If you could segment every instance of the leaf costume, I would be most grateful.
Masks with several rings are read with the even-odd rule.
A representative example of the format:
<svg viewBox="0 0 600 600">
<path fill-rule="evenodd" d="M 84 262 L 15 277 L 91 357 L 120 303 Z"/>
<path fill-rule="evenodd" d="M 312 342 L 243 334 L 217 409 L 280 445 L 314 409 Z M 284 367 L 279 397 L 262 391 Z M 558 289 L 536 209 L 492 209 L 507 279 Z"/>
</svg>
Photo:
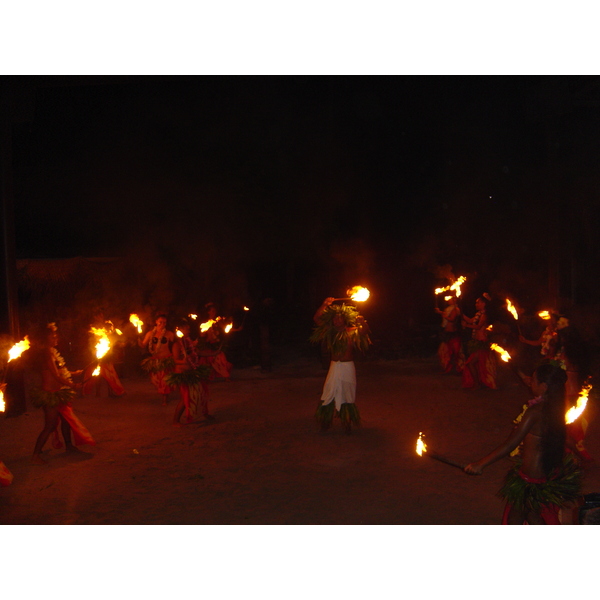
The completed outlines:
<svg viewBox="0 0 600 600">
<path fill-rule="evenodd" d="M 352 424 L 359 426 L 361 421 L 359 411 L 355 404 L 356 388 L 356 375 L 354 362 L 350 360 L 331 360 L 320 403 L 315 416 L 324 430 L 332 424 L 334 416 L 338 416 L 348 432 Z M 320 315 L 318 324 L 310 337 L 310 342 L 324 344 L 329 352 L 334 356 L 342 356 L 350 348 L 355 348 L 362 352 L 366 352 L 371 342 L 368 334 L 363 332 L 357 320 L 360 315 L 354 306 L 340 305 L 331 305 Z M 336 316 L 342 316 L 346 326 L 342 328 L 334 326 L 334 320 Z"/>
</svg>

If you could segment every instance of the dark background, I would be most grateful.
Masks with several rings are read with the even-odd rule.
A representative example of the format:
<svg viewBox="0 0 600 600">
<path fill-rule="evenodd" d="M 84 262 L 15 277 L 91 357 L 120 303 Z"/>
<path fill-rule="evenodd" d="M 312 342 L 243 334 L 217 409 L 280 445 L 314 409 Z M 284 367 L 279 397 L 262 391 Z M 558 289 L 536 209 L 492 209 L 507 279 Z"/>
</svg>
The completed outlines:
<svg viewBox="0 0 600 600">
<path fill-rule="evenodd" d="M 312 314 L 325 296 L 344 296 L 347 286 L 362 284 L 372 291 L 372 299 L 363 306 L 383 349 L 425 351 L 438 324 L 433 289 L 460 274 L 469 276 L 463 295 L 464 311 L 471 314 L 474 297 L 488 290 L 500 304 L 508 295 L 529 314 L 548 307 L 572 313 L 591 339 L 597 337 L 598 269 L 600 79 L 589 76 L 209 76 L 184 77 L 30 76 L 2 78 L 5 152 L 3 178 L 11 183 L 21 327 L 36 319 L 64 319 L 75 311 L 87 314 L 98 303 L 116 320 L 137 312 L 148 316 L 161 309 L 175 316 L 202 309 L 205 302 L 214 300 L 227 315 L 244 304 L 256 308 L 268 299 L 281 341 L 307 338 Z"/>
</svg>

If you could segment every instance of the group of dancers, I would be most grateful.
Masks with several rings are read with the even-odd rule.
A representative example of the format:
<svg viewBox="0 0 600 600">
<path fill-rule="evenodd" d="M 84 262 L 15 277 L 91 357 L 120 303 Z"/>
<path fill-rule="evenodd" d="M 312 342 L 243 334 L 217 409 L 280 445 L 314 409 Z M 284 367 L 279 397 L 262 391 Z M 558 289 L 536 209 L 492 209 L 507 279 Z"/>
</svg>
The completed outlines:
<svg viewBox="0 0 600 600">
<path fill-rule="evenodd" d="M 523 336 L 519 330 L 515 336 L 519 343 L 540 347 L 540 355 L 533 373 L 529 375 L 519 368 L 515 370 L 524 383 L 529 386 L 533 396 L 524 408 L 524 412 L 515 419 L 513 428 L 506 441 L 486 456 L 466 466 L 465 473 L 480 476 L 484 468 L 506 456 L 514 457 L 515 465 L 508 474 L 499 495 L 506 500 L 503 524 L 560 524 L 559 511 L 581 498 L 582 467 L 593 460 L 583 445 L 587 424 L 584 414 L 568 425 L 565 418 L 567 408 L 574 406 L 590 374 L 590 363 L 585 344 L 565 315 L 547 312 L 545 329 L 537 339 L 531 340 Z M 491 337 L 502 327 L 491 321 L 489 309 L 491 298 L 487 292 L 475 300 L 475 313 L 471 318 L 462 313 L 455 295 L 447 296 L 447 306 L 443 309 L 435 308 L 442 317 L 442 334 L 438 354 L 444 373 L 456 372 L 461 375 L 463 389 L 474 389 L 481 386 L 497 390 L 497 352 L 491 346 Z M 472 330 L 466 341 L 462 334 L 465 330 Z M 505 328 L 502 334 L 506 341 L 509 337 Z"/>
<path fill-rule="evenodd" d="M 531 375 L 517 371 L 532 393 L 532 397 L 514 422 L 514 426 L 506 441 L 484 457 L 463 468 L 469 475 L 481 475 L 485 468 L 504 457 L 511 456 L 515 462 L 499 494 L 506 500 L 503 524 L 560 524 L 560 509 L 581 498 L 582 465 L 592 459 L 584 447 L 585 422 L 583 416 L 568 426 L 565 419 L 566 407 L 574 405 L 590 370 L 583 344 L 566 316 L 550 313 L 544 330 L 538 339 L 530 340 L 518 332 L 519 343 L 540 347 L 539 364 Z M 193 421 L 198 411 L 208 420 L 209 380 L 216 377 L 229 378 L 231 367 L 222 350 L 222 332 L 217 318 L 203 337 L 193 339 L 190 320 L 182 319 L 177 323 L 178 336 L 168 329 L 166 314 L 157 314 L 153 328 L 137 341 L 149 354 L 142 364 L 165 405 L 171 392 L 177 388 L 180 396 L 173 418 L 174 425 Z M 356 351 L 366 351 L 370 343 L 368 323 L 354 306 L 326 298 L 313 317 L 315 325 L 310 341 L 320 344 L 330 357 L 329 369 L 315 416 L 324 430 L 329 429 L 337 415 L 347 433 L 360 424 L 360 415 L 356 403 L 356 378 L 354 355 Z M 81 372 L 69 372 L 56 348 L 58 336 L 55 324 L 50 324 L 35 339 L 30 360 L 39 379 L 30 396 L 33 405 L 44 409 L 44 428 L 36 440 L 32 460 L 38 464 L 46 463 L 41 454 L 45 444 L 52 434 L 54 447 L 63 447 L 57 434 L 60 426 L 67 452 L 78 452 L 77 444 L 96 444 L 90 433 L 73 413 L 71 402 L 82 384 L 73 383 L 73 376 Z M 463 388 L 472 389 L 481 385 L 497 390 L 496 353 L 490 346 L 490 334 L 495 330 L 488 311 L 491 296 L 484 294 L 475 301 L 475 313 L 471 318 L 463 314 L 455 296 L 448 297 L 446 309 L 435 308 L 443 319 L 439 356 L 444 373 L 456 372 L 461 375 Z M 6 485 L 10 474 L 0 463 L 0 478 Z M 466 343 L 462 336 L 465 330 L 471 333 Z"/>
<path fill-rule="evenodd" d="M 67 453 L 79 453 L 78 445 L 96 445 L 93 436 L 74 413 L 72 403 L 77 395 L 89 395 L 99 378 L 107 381 L 110 396 L 122 396 L 125 392 L 114 366 L 115 356 L 119 350 L 116 343 L 106 355 L 82 369 L 70 372 L 58 350 L 59 335 L 56 323 L 48 323 L 31 332 L 30 336 L 31 347 L 22 354 L 21 359 L 25 365 L 27 395 L 32 406 L 44 410 L 44 426 L 36 440 L 31 460 L 35 464 L 47 464 L 42 456 L 43 448 L 51 437 L 54 449 L 65 447 Z M 211 325 L 197 337 L 192 337 L 192 323 L 186 317 L 177 322 L 177 334 L 167 328 L 167 315 L 157 314 L 153 328 L 138 338 L 138 344 L 148 355 L 140 365 L 150 375 L 150 380 L 166 405 L 173 390 L 179 392 L 179 400 L 174 410 L 173 425 L 180 426 L 183 418 L 184 423 L 191 423 L 200 413 L 206 421 L 214 418 L 209 412 L 209 381 L 219 378 L 229 379 L 232 367 L 223 351 L 223 320 L 216 318 L 216 309 L 212 303 L 206 307 Z M 100 310 L 94 317 L 89 333 L 100 330 L 116 339 L 111 321 L 106 321 Z M 10 485 L 14 477 L 4 464 L 0 462 L 0 485 Z M 96 337 L 90 335 L 90 351 Z M 59 429 L 64 440 L 60 440 Z"/>
</svg>

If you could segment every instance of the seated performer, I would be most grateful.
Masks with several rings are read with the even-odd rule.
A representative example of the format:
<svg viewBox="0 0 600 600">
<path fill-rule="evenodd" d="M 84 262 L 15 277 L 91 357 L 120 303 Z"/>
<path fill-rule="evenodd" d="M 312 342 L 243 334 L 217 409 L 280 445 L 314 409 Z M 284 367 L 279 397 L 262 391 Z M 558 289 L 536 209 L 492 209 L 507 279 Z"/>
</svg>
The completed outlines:
<svg viewBox="0 0 600 600">
<path fill-rule="evenodd" d="M 581 472 L 573 454 L 566 451 L 566 446 L 578 456 L 574 441 L 568 438 L 565 420 L 565 393 L 566 375 L 564 370 L 550 364 L 545 364 L 538 367 L 534 373 L 531 386 L 536 398 L 530 400 L 526 409 L 516 420 L 517 425 L 505 442 L 485 457 L 465 467 L 465 472 L 474 475 L 481 475 L 484 468 L 514 452 L 522 443 L 516 464 L 507 475 L 500 494 L 507 501 L 502 524 L 561 524 L 558 517 L 559 509 L 580 496 Z"/>
<path fill-rule="evenodd" d="M 316 418 L 321 424 L 322 431 L 330 428 L 335 414 L 339 416 L 347 434 L 351 432 L 352 422 L 356 426 L 360 425 L 360 414 L 355 404 L 356 386 L 356 376 L 353 358 L 355 349 L 365 352 L 370 344 L 369 334 L 370 330 L 366 321 L 353 306 L 333 305 L 335 298 L 326 298 L 321 306 L 312 318 L 317 326 L 309 340 L 314 343 L 324 342 L 331 355 L 331 362 L 323 390 L 320 404 L 317 409 Z"/>
<path fill-rule="evenodd" d="M 190 336 L 190 323 L 184 319 L 178 324 L 178 329 L 183 335 L 174 342 L 172 349 L 175 366 L 174 371 L 167 376 L 167 383 L 174 388 L 179 388 L 181 398 L 175 410 L 173 424 L 178 427 L 182 416 L 185 410 L 186 422 L 191 423 L 200 405 L 201 411 L 205 419 L 211 419 L 215 418 L 208 412 L 209 391 L 207 382 L 211 371 L 210 365 L 201 364 L 200 354 L 207 355 L 210 351 L 198 351 L 197 346 L 197 340 L 192 340 Z"/>
<path fill-rule="evenodd" d="M 31 401 L 34 406 L 43 408 L 45 420 L 44 428 L 37 438 L 32 458 L 32 462 L 36 464 L 47 464 L 45 460 L 41 458 L 41 452 L 49 436 L 54 432 L 54 448 L 62 448 L 58 435 L 58 426 L 60 422 L 67 453 L 75 453 L 79 451 L 71 440 L 71 431 L 74 436 L 76 444 L 85 444 L 96 445 L 91 435 L 75 415 L 71 406 L 71 401 L 75 396 L 75 391 L 81 385 L 73 383 L 71 376 L 81 374 L 81 371 L 70 372 L 66 367 L 64 360 L 57 350 L 58 337 L 56 325 L 52 322 L 45 329 L 40 338 L 36 340 L 37 345 L 30 357 L 31 367 L 39 373 L 39 385 L 31 391 Z"/>
</svg>

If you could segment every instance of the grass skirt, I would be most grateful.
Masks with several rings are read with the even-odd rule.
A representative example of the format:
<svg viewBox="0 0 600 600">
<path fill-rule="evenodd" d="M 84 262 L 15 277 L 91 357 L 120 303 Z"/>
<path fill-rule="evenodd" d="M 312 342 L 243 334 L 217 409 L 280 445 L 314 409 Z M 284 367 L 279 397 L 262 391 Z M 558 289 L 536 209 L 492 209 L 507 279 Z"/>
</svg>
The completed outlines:
<svg viewBox="0 0 600 600">
<path fill-rule="evenodd" d="M 54 392 L 46 391 L 40 388 L 35 388 L 31 390 L 30 397 L 32 405 L 37 408 L 41 408 L 45 406 L 54 407 L 61 405 L 65 405 L 72 401 L 76 397 L 76 392 L 71 388 L 64 388 Z"/>
<path fill-rule="evenodd" d="M 334 415 L 340 418 L 343 425 L 346 426 L 351 423 L 356 426 L 360 426 L 361 422 L 359 410 L 354 403 L 343 403 L 340 408 L 340 411 L 335 410 L 335 402 L 331 402 L 327 404 L 321 403 L 317 409 L 315 416 L 316 420 L 323 425 L 330 425 L 333 421 Z"/>
<path fill-rule="evenodd" d="M 563 463 L 550 478 L 543 482 L 533 483 L 526 481 L 519 473 L 521 466 L 520 459 L 507 474 L 503 486 L 497 494 L 518 509 L 540 513 L 545 506 L 553 505 L 561 507 L 581 496 L 581 488 L 582 472 L 575 458 L 571 453 L 567 453 L 563 459 Z"/>
<path fill-rule="evenodd" d="M 208 365 L 201 365 L 195 369 L 186 370 L 180 373 L 172 372 L 167 376 L 165 380 L 168 385 L 174 387 L 178 387 L 182 385 L 189 386 L 199 385 L 201 381 L 209 379 L 211 372 L 211 367 Z"/>
<path fill-rule="evenodd" d="M 159 359 L 151 357 L 148 357 L 141 362 L 141 368 L 146 372 L 150 374 L 162 372 L 164 371 L 169 372 L 173 370 L 175 366 L 174 359 L 171 357 Z"/>
</svg>

